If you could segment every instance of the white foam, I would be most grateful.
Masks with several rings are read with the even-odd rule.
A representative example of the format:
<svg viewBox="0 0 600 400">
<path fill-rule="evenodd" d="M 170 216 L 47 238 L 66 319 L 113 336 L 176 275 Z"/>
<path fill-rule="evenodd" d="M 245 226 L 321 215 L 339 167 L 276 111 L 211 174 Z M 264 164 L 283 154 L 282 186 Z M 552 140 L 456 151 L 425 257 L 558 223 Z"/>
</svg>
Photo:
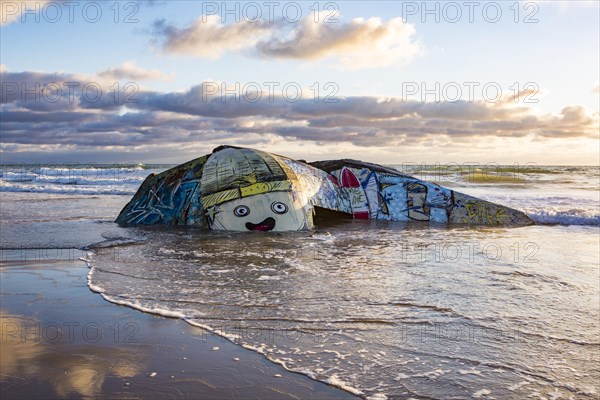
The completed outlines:
<svg viewBox="0 0 600 400">
<path fill-rule="evenodd" d="M 87 266 L 90 270 L 87 275 L 87 284 L 90 290 L 96 293 L 102 294 L 105 290 L 101 287 L 92 283 L 92 281 L 95 270 L 91 265 L 89 258 L 85 261 Z"/>
<path fill-rule="evenodd" d="M 269 349 L 266 349 L 266 344 L 262 343 L 258 345 L 251 345 L 247 343 L 240 343 L 237 336 L 225 332 L 197 322 L 191 319 L 185 317 L 182 319 L 191 325 L 202 328 L 218 335 L 237 345 L 240 345 L 244 348 L 260 354 L 264 356 L 269 360 L 281 366 L 288 371 L 302 374 L 307 376 L 312 379 L 323 382 L 341 389 L 361 397 L 364 393 L 362 391 L 339 379 L 335 374 L 327 379 L 320 379 L 315 372 L 324 371 L 320 368 L 318 368 L 313 371 L 290 368 L 283 359 L 276 358 L 269 354 Z"/>
<path fill-rule="evenodd" d="M 100 294 L 105 300 L 115 304 L 126 306 L 136 309 L 140 311 L 158 315 L 165 317 L 172 318 L 183 319 L 186 317 L 183 313 L 157 307 L 147 307 L 135 302 L 117 299 L 104 293 L 103 289 L 97 286 L 93 285 L 90 281 L 89 274 L 88 275 L 88 285 L 91 290 Z"/>
<path fill-rule="evenodd" d="M 434 380 L 443 375 L 447 372 L 451 371 L 449 370 L 437 369 L 432 371 L 426 372 L 417 376 L 422 376 Z"/>
<path fill-rule="evenodd" d="M 33 192 L 59 194 L 105 194 L 128 195 L 134 194 L 147 175 L 153 172 L 159 172 L 159 170 L 147 170 L 138 166 L 114 167 L 100 168 L 92 166 L 72 165 L 54 166 L 34 167 L 4 166 L 0 176 L 0 192 Z"/>
<path fill-rule="evenodd" d="M 410 377 L 410 376 L 403 373 L 399 373 L 396 377 L 397 378 L 394 378 L 395 381 L 399 381 L 404 380 Z"/>
<path fill-rule="evenodd" d="M 327 383 L 333 386 L 335 386 L 355 395 L 360 396 L 362 396 L 364 393 L 358 389 L 351 386 L 350 385 L 349 383 L 345 382 L 338 378 L 339 377 L 335 374 L 325 380 L 325 383 Z"/>
<path fill-rule="evenodd" d="M 462 375 L 466 375 L 470 374 L 475 375 L 480 375 L 481 373 L 481 371 L 470 368 L 472 369 L 466 370 L 459 370 L 459 373 Z"/>
<path fill-rule="evenodd" d="M 491 394 L 491 391 L 487 389 L 484 388 L 472 394 L 472 397 L 477 398 L 481 398 L 490 394 Z"/>
<path fill-rule="evenodd" d="M 376 394 L 369 396 L 366 397 L 367 400 L 386 400 L 389 398 L 384 394 L 380 393 L 376 393 Z"/>
<path fill-rule="evenodd" d="M 65 185 L 47 184 L 17 184 L 8 182 L 0 181 L 0 192 L 30 192 L 37 193 L 60 194 L 81 194 L 88 195 L 93 194 L 116 195 L 133 195 L 137 189 L 133 186 L 125 187 L 118 185 L 96 186 L 98 185 L 89 186 Z"/>
<path fill-rule="evenodd" d="M 507 388 L 509 389 L 507 390 L 514 391 L 518 389 L 523 386 L 530 384 L 530 382 L 528 381 L 521 381 Z"/>
<path fill-rule="evenodd" d="M 276 280 L 280 280 L 281 278 L 277 276 L 262 275 L 255 280 L 259 281 Z"/>
<path fill-rule="evenodd" d="M 90 283 L 89 282 L 88 286 L 93 292 L 102 294 L 103 290 L 104 291 L 100 286 L 94 285 Z"/>
<path fill-rule="evenodd" d="M 565 210 L 561 211 L 547 210 L 536 211 L 528 214 L 536 223 L 547 224 L 570 225 L 583 225 L 600 226 L 600 215 L 591 213 L 585 210 Z"/>
</svg>

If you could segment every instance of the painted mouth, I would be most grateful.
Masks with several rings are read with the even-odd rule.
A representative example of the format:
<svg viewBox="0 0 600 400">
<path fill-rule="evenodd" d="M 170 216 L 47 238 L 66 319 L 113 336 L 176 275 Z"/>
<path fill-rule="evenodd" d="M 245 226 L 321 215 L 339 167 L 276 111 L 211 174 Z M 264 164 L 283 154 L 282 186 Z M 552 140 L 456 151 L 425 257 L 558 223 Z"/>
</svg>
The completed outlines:
<svg viewBox="0 0 600 400">
<path fill-rule="evenodd" d="M 275 227 L 276 221 L 273 217 L 269 217 L 257 224 L 254 224 L 248 221 L 245 225 L 248 230 L 252 231 L 256 230 L 257 231 L 267 231 L 271 230 Z"/>
</svg>

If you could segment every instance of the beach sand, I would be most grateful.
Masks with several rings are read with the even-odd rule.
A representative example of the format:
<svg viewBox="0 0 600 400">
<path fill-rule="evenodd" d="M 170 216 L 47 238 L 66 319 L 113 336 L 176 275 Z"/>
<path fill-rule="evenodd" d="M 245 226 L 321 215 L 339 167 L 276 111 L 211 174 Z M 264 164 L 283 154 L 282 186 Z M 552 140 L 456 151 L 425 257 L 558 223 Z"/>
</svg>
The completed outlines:
<svg viewBox="0 0 600 400">
<path fill-rule="evenodd" d="M 0 268 L 1 318 L 0 378 L 2 399 L 83 398 L 136 398 L 271 399 L 334 399 L 355 398 L 350 394 L 299 374 L 291 373 L 254 352 L 244 349 L 208 332 L 179 320 L 152 315 L 109 303 L 88 289 L 86 282 L 88 267 L 78 258 L 83 252 L 73 249 L 17 250 L 6 253 Z"/>
</svg>

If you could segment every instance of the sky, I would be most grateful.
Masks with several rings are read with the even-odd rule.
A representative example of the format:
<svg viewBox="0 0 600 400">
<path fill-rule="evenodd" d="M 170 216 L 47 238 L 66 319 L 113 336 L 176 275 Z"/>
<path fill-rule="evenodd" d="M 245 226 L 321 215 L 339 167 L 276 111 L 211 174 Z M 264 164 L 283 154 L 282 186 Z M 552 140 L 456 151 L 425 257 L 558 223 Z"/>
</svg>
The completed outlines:
<svg viewBox="0 0 600 400">
<path fill-rule="evenodd" d="M 417 163 L 478 163 L 560 165 L 598 165 L 600 161 L 599 101 L 600 41 L 600 1 L 306 1 L 96 1 L 0 0 L 0 162 L 180 163 L 200 156 L 223 144 L 256 148 L 310 161 L 339 158 L 351 158 L 386 164 Z"/>
</svg>

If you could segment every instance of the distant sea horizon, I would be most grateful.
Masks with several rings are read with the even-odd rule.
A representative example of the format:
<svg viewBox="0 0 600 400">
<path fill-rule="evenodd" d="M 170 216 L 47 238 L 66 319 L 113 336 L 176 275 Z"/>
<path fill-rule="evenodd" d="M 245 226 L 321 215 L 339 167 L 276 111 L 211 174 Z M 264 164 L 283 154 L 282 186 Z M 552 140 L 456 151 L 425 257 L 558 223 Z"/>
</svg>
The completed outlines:
<svg viewBox="0 0 600 400">
<path fill-rule="evenodd" d="M 524 211 L 530 215 L 536 223 L 555 224 L 600 225 L 600 212 L 598 208 L 600 167 L 596 166 L 517 164 L 428 164 L 403 163 L 387 165 L 409 175 L 444 186 Z M 0 192 L 21 192 L 56 194 L 115 195 L 133 195 L 139 186 L 149 174 L 162 172 L 179 164 L 103 163 L 0 163 Z"/>
</svg>

